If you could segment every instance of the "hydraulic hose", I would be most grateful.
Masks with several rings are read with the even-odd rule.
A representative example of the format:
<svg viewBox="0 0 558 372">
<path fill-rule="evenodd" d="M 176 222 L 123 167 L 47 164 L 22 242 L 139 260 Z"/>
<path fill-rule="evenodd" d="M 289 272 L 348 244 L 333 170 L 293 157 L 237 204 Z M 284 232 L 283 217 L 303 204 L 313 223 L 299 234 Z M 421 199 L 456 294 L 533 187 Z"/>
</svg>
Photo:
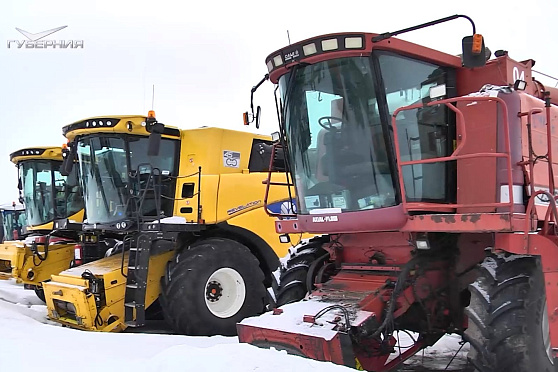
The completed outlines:
<svg viewBox="0 0 558 372">
<path fill-rule="evenodd" d="M 389 301 L 388 306 L 384 320 L 380 326 L 372 335 L 373 338 L 379 336 L 387 327 L 393 320 L 393 316 L 395 308 L 396 300 L 399 295 L 403 289 L 405 283 L 411 270 L 415 265 L 417 259 L 413 258 L 404 266 L 398 278 L 395 286 L 393 290 Z"/>
</svg>

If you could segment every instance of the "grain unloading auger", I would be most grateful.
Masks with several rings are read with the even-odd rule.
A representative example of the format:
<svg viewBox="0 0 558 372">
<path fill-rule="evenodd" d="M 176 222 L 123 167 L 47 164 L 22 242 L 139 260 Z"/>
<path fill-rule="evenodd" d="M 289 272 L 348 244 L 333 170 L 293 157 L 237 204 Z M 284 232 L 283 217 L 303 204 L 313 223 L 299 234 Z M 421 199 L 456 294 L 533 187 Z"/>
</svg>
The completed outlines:
<svg viewBox="0 0 558 372">
<path fill-rule="evenodd" d="M 276 347 L 298 355 L 373 371 L 390 371 L 426 346 L 432 345 L 445 333 L 459 333 L 471 344 L 469 359 L 478 371 L 553 371 L 558 347 L 558 250 L 555 164 L 558 90 L 546 87 L 532 78 L 533 60 L 515 61 L 500 49 L 488 62 L 483 39 L 466 16 L 453 16 L 392 33 L 340 33 L 311 38 L 276 51 L 267 57 L 268 79 L 279 87 L 280 147 L 286 154 L 289 173 L 298 194 L 297 215 L 280 216 L 275 226 L 280 233 L 311 232 L 327 235 L 290 251 L 289 261 L 282 267 L 277 299 L 279 310 L 242 321 L 238 326 L 239 340 L 263 347 Z M 463 56 L 458 57 L 397 39 L 395 35 L 458 18 L 467 18 L 473 26 L 473 35 L 463 38 Z M 417 338 L 400 356 L 389 361 L 399 331 L 416 332 Z"/>
</svg>

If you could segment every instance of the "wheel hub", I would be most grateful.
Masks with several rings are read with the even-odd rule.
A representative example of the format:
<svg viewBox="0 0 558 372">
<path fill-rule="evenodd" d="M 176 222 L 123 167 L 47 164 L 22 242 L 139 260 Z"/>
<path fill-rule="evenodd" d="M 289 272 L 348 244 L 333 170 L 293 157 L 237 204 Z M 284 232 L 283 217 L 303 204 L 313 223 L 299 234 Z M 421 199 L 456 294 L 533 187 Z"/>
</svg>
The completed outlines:
<svg viewBox="0 0 558 372">
<path fill-rule="evenodd" d="M 206 299 L 212 302 L 218 301 L 222 294 L 223 289 L 220 283 L 216 281 L 210 281 L 207 286 L 206 289 Z"/>
<path fill-rule="evenodd" d="M 206 283 L 205 288 L 205 300 L 208 310 L 217 317 L 222 318 L 228 318 L 236 315 L 243 305 L 246 297 L 246 288 L 244 280 L 240 273 L 234 269 L 230 268 L 220 268 L 211 274 Z"/>
</svg>

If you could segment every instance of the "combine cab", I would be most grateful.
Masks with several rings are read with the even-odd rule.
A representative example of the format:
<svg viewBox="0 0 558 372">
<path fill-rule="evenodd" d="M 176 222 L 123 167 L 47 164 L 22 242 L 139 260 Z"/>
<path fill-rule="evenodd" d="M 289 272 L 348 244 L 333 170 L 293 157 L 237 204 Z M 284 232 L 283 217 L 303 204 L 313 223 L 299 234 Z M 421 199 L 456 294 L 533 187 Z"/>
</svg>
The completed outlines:
<svg viewBox="0 0 558 372">
<path fill-rule="evenodd" d="M 55 275 L 45 287 L 49 317 L 60 323 L 85 330 L 114 331 L 143 326 L 152 309 L 161 308 L 166 319 L 176 332 L 197 335 L 235 334 L 237 322 L 245 317 L 261 313 L 269 301 L 266 290 L 273 282 L 272 272 L 278 267 L 278 256 L 283 256 L 291 245 L 286 242 L 281 243 L 274 227 L 274 220 L 266 215 L 263 198 L 271 155 L 272 144 L 270 137 L 216 128 L 179 130 L 156 121 L 153 112 L 149 117 L 131 116 L 91 118 L 64 127 L 64 133 L 70 141 L 67 159 L 69 165 L 77 158 L 88 218 L 83 231 L 117 235 L 122 243 L 115 248 L 112 256 Z M 285 188 L 269 195 L 269 209 L 279 211 L 282 205 L 291 203 L 290 190 Z M 285 164 L 282 155 L 276 152 L 271 162 L 277 165 Z M 284 174 L 277 172 L 272 177 L 275 182 L 284 181 Z"/>
<path fill-rule="evenodd" d="M 239 339 L 257 346 L 282 348 L 291 353 L 372 371 L 389 371 L 448 332 L 460 334 L 471 344 L 469 359 L 478 371 L 553 371 L 558 347 L 558 300 L 553 289 L 558 285 L 558 252 L 555 163 L 558 91 L 531 79 L 533 60 L 516 62 L 501 50 L 489 62 L 481 35 L 464 37 L 462 58 L 396 39 L 394 35 L 466 16 L 452 16 L 389 34 L 345 33 L 320 36 L 282 48 L 266 58 L 270 81 L 278 85 L 281 137 L 277 149 L 284 151 L 299 200 L 297 215 L 277 217 L 276 228 L 279 233 L 321 233 L 325 236 L 290 251 L 289 260 L 283 265 L 277 295 L 278 309 L 260 317 L 246 319 L 238 325 Z M 415 343 L 391 360 L 398 331 L 416 332 Z"/>
</svg>

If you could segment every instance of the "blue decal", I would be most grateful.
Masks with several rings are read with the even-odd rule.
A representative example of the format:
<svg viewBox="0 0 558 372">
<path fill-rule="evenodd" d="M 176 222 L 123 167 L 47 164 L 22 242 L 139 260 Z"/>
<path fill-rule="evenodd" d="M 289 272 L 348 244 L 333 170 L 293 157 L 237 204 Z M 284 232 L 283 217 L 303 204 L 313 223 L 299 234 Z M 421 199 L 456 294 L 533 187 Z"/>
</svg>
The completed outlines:
<svg viewBox="0 0 558 372">
<path fill-rule="evenodd" d="M 296 203 L 296 199 L 292 199 L 292 203 L 291 201 L 290 203 L 288 199 L 270 204 L 268 204 L 267 208 L 270 212 L 280 214 L 296 214 L 297 208 Z"/>
</svg>

